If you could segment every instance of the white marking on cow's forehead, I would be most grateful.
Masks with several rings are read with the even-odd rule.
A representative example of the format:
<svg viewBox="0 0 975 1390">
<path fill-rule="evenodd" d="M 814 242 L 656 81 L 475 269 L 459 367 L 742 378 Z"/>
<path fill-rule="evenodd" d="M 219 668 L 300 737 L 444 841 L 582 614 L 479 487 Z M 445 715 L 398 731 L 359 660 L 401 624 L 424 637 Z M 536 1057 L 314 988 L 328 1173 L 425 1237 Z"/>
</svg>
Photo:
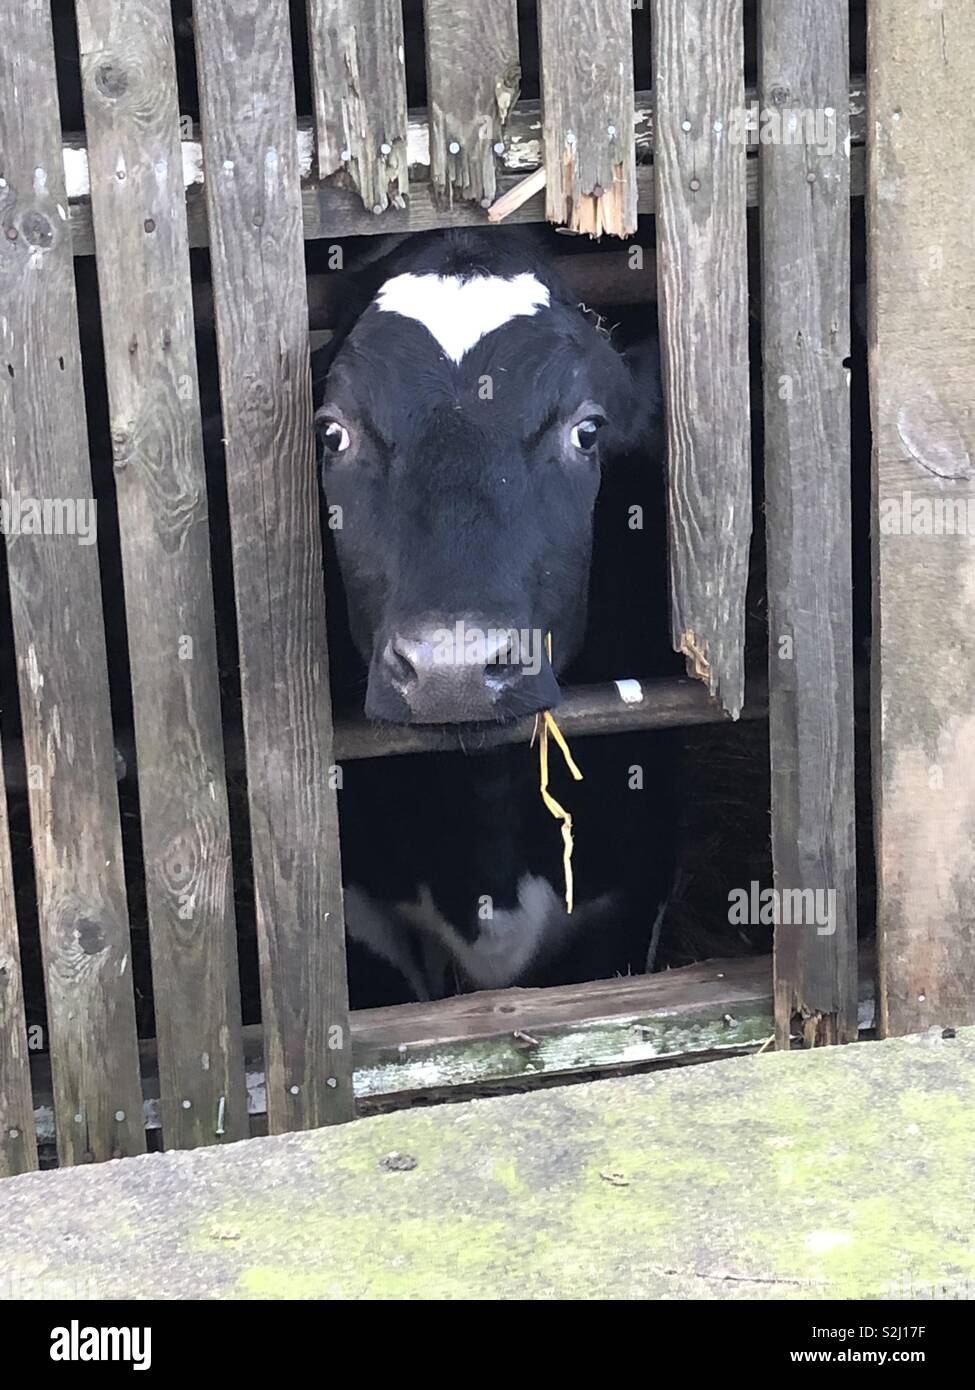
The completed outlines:
<svg viewBox="0 0 975 1390">
<path fill-rule="evenodd" d="M 533 316 L 539 309 L 550 305 L 550 292 L 533 274 L 523 273 L 510 278 L 491 276 L 462 277 L 407 273 L 392 278 L 383 285 L 375 301 L 379 309 L 414 319 L 424 325 L 455 364 L 487 334 L 518 316 Z"/>
</svg>

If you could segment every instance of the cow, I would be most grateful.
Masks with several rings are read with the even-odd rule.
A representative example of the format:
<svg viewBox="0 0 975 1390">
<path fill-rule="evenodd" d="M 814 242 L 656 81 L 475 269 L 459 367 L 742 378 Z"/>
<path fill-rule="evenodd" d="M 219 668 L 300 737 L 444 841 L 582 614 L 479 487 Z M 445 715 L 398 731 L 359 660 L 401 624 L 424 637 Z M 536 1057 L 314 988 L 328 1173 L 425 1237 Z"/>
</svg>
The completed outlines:
<svg viewBox="0 0 975 1390">
<path fill-rule="evenodd" d="M 671 823 L 659 737 L 617 738 L 587 742 L 583 781 L 559 793 L 575 817 L 577 900 L 570 914 L 564 900 L 562 836 L 539 796 L 537 755 L 525 743 L 480 752 L 479 732 L 498 724 L 557 709 L 566 671 L 586 672 L 588 598 L 594 577 L 594 519 L 617 460 L 633 460 L 626 493 L 617 497 L 608 549 L 619 551 L 629 505 L 643 495 L 656 526 L 660 516 L 660 394 L 655 340 L 648 336 L 624 355 L 530 239 L 496 229 L 416 236 L 347 283 L 348 301 L 332 339 L 313 359 L 315 419 L 324 503 L 333 681 L 379 723 L 451 727 L 467 754 L 426 754 L 349 763 L 344 767 L 340 801 L 352 1002 L 357 1006 L 440 997 L 452 990 L 587 979 L 642 969 L 669 881 Z M 588 623 L 595 645 L 618 651 L 627 613 L 598 608 Z M 660 584 L 635 596 L 643 613 L 663 612 Z"/>
</svg>

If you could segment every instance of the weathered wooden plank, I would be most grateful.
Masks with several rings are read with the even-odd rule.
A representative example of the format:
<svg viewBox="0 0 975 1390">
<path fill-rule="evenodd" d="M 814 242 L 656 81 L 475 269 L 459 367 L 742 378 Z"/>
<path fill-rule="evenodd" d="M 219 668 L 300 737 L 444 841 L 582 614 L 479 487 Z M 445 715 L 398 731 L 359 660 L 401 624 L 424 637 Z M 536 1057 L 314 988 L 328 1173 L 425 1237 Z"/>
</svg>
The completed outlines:
<svg viewBox="0 0 975 1390">
<path fill-rule="evenodd" d="M 336 796 L 331 780 L 332 748 L 321 543 L 315 465 L 301 216 L 287 0 L 243 0 L 233 8 L 207 0 L 194 8 L 206 161 L 214 172 L 207 189 L 237 607 L 251 833 L 271 1127 L 281 1132 L 351 1117 L 353 1107 Z"/>
<path fill-rule="evenodd" d="M 811 925 L 776 925 L 774 954 L 778 1045 L 788 1046 L 796 1014 L 807 1044 L 851 1041 L 856 1035 L 856 894 L 849 365 L 850 284 L 848 124 L 845 101 L 849 55 L 848 0 L 765 0 L 761 7 L 762 105 L 778 119 L 772 140 L 761 148 L 761 226 L 770 725 L 773 860 L 777 890 L 813 890 L 831 904 L 829 931 Z"/>
<path fill-rule="evenodd" d="M 653 67 L 656 95 L 656 153 L 657 245 L 661 349 L 668 427 L 670 554 L 672 629 L 675 649 L 685 655 L 690 673 L 699 676 L 735 718 L 742 707 L 744 678 L 744 623 L 751 515 L 745 147 L 733 139 L 734 124 L 744 106 L 742 0 L 653 0 Z"/>
<path fill-rule="evenodd" d="M 975 28 L 968 0 L 919 5 L 912 0 L 890 0 L 869 10 L 870 121 L 868 215 L 870 377 L 874 449 L 874 796 L 877 842 L 881 1028 L 889 1035 L 975 1021 L 975 935 L 972 928 L 971 884 L 975 878 L 975 719 L 972 712 L 975 666 L 975 263 L 971 231 L 975 194 L 975 165 L 965 152 L 975 146 Z M 942 143 L 943 130 L 951 130 L 952 157 Z"/>
<path fill-rule="evenodd" d="M 171 172 L 179 167 L 178 107 L 170 9 L 158 0 L 80 0 L 77 9 L 98 260 L 98 272 L 125 592 L 165 1145 L 177 1149 L 245 1137 L 247 1130 L 230 841 L 207 522 L 207 498 L 183 190 Z"/>
<path fill-rule="evenodd" d="M 432 187 L 452 201 L 455 196 L 487 207 L 494 201 L 497 187 L 496 172 L 500 154 L 504 153 L 505 126 L 520 89 L 517 0 L 424 0 L 429 127 L 429 158 Z"/>
<path fill-rule="evenodd" d="M 638 205 L 634 129 L 635 111 L 630 0 L 589 0 L 583 5 L 566 5 L 563 0 L 538 0 L 538 14 L 546 184 L 546 215 L 550 221 L 596 237 L 606 233 L 624 237 L 636 230 Z"/>
<path fill-rule="evenodd" d="M 402 0 L 307 0 L 316 117 L 319 176 L 324 179 L 341 171 L 361 197 L 364 207 L 373 214 L 382 213 L 390 204 L 402 208 L 408 191 L 407 116 Z"/>
<path fill-rule="evenodd" d="M 407 209 L 389 208 L 383 217 L 375 217 L 352 190 L 312 181 L 302 187 L 303 228 L 306 239 L 412 231 L 451 226 L 489 225 L 485 211 L 473 204 L 458 203 L 446 208 L 435 198 L 428 182 L 418 182 L 415 173 Z M 201 175 L 188 179 L 187 211 L 191 248 L 209 244 Z M 89 203 L 77 200 L 70 205 L 75 255 L 91 254 L 94 246 Z M 641 164 L 637 170 L 638 212 L 650 215 L 656 210 L 653 167 Z M 545 221 L 545 201 L 543 193 L 532 199 L 506 220 L 511 224 Z M 854 148 L 852 154 L 853 196 L 863 196 L 863 148 Z M 754 159 L 747 160 L 747 205 L 757 205 L 758 164 Z M 498 179 L 498 194 L 504 194 L 518 182 L 520 176 L 505 172 Z M 87 191 L 87 162 L 82 177 L 75 185 Z M 861 96 L 857 121 L 863 122 Z M 511 121 L 518 119 L 521 107 L 517 107 Z M 202 152 L 197 163 L 202 171 Z M 310 173 L 311 157 L 309 152 L 308 167 Z"/>
<path fill-rule="evenodd" d="M 354 1088 L 360 1114 L 424 1101 L 443 1100 L 513 1084 L 525 1089 L 581 1075 L 613 1075 L 629 1069 L 701 1062 L 763 1048 L 771 1042 L 773 1027 L 771 961 L 767 956 L 709 961 L 648 976 L 637 976 L 545 989 L 511 989 L 458 996 L 431 1003 L 402 1005 L 355 1012 L 350 1015 L 355 1063 Z M 244 1029 L 251 1132 L 261 1132 L 266 1099 L 260 1027 Z M 44 1143 L 51 1135 L 49 1075 L 43 1055 L 32 1059 L 38 1137 Z M 158 1083 L 154 1043 L 142 1043 L 146 1129 L 159 1129 Z M 871 1032 L 874 1022 L 872 959 L 864 955 L 859 1011 L 860 1032 Z"/>
<path fill-rule="evenodd" d="M 8 534 L 7 551 L 54 1074 L 59 1152 L 63 1164 L 144 1150 L 127 910 L 114 762 L 100 587 L 79 347 L 71 239 L 64 186 L 50 10 L 42 0 L 0 8 L 0 305 L 0 489 L 7 498 L 36 499 L 49 507 L 45 534 Z"/>
<path fill-rule="evenodd" d="M 0 1178 L 36 1169 L 38 1164 L 19 944 L 3 770 L 3 750 L 0 744 Z"/>
</svg>

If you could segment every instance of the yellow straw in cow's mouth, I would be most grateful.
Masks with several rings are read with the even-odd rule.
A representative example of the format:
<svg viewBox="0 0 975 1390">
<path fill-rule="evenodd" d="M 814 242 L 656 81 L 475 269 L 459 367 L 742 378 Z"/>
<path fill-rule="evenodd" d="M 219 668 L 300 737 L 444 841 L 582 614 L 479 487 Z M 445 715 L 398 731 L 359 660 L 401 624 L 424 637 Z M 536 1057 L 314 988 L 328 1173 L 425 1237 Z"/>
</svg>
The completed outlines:
<svg viewBox="0 0 975 1390">
<path fill-rule="evenodd" d="M 582 780 L 583 775 L 574 760 L 564 736 L 550 710 L 545 710 L 536 717 L 531 743 L 533 747 L 537 735 L 539 742 L 540 772 L 540 789 L 543 802 L 553 817 L 560 821 L 564 848 L 563 859 L 566 910 L 568 914 L 572 914 L 574 902 L 574 890 L 572 864 L 573 845 L 572 816 L 549 792 L 549 753 L 548 742 L 550 734 L 555 741 L 573 778 L 577 781 Z M 552 656 L 552 640 L 550 632 L 546 639 L 546 648 L 550 663 Z"/>
</svg>

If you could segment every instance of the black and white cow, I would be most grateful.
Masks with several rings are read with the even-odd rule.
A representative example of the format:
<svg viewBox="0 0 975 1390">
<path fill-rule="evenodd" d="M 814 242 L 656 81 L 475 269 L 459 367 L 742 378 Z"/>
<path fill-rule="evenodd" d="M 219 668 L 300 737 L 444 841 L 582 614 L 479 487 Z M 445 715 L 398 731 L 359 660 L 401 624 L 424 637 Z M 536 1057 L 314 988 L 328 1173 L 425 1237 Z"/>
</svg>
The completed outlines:
<svg viewBox="0 0 975 1390">
<path fill-rule="evenodd" d="M 314 363 L 322 480 L 344 599 L 329 593 L 333 680 L 351 682 L 369 718 L 386 722 L 457 726 L 465 748 L 477 747 L 477 729 L 559 705 L 559 678 L 573 665 L 581 677 L 631 675 L 633 670 L 580 665 L 581 649 L 609 652 L 609 661 L 645 662 L 646 613 L 660 618 L 664 597 L 654 568 L 663 552 L 642 534 L 645 570 L 623 565 L 621 604 L 620 555 L 640 533 L 630 525 L 635 504 L 659 527 L 658 384 L 653 342 L 624 357 L 531 242 L 508 232 L 453 232 L 412 239 L 356 281 L 346 319 Z M 569 916 L 563 903 L 562 836 L 539 798 L 537 754 L 520 745 L 469 756 L 421 755 L 346 764 L 341 801 L 352 1002 L 358 1006 L 442 995 L 455 989 L 594 978 L 644 968 L 649 938 L 669 879 L 669 816 L 659 782 L 665 776 L 658 738 L 595 739 L 576 749 L 586 777 L 559 794 L 571 805 L 576 827 L 576 908 Z M 591 580 L 614 571 L 609 606 L 586 613 Z M 593 548 L 597 496 L 607 515 L 603 562 Z M 622 471 L 615 497 L 609 482 L 619 460 Z"/>
</svg>

